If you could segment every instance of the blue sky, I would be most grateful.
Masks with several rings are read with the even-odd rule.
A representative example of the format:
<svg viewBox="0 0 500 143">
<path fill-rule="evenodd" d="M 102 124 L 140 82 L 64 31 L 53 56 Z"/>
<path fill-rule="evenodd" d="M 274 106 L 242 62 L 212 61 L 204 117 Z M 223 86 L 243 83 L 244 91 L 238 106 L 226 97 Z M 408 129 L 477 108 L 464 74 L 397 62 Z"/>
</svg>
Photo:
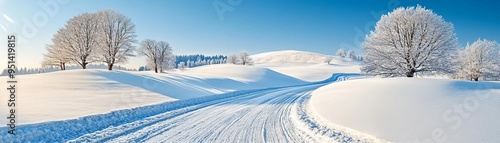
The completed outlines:
<svg viewBox="0 0 500 143">
<path fill-rule="evenodd" d="M 226 54 L 235 53 L 244 50 L 252 54 L 278 50 L 302 50 L 327 54 L 333 54 L 339 48 L 351 49 L 361 53 L 359 45 L 382 15 L 400 6 L 414 6 L 418 4 L 430 9 L 442 16 L 445 20 L 454 24 L 456 33 L 462 46 L 479 38 L 500 41 L 500 2 L 490 1 L 471 1 L 399 0 L 382 1 L 366 0 L 355 1 L 345 0 L 243 0 L 239 3 L 231 5 L 227 0 L 125 0 L 109 0 L 105 1 L 91 0 L 68 1 L 64 0 L 38 0 L 34 1 L 22 0 L 0 0 L 0 23 L 6 30 L 0 29 L 0 34 L 15 33 L 23 37 L 18 54 L 18 65 L 25 67 L 39 67 L 45 51 L 45 45 L 51 42 L 52 35 L 72 17 L 83 12 L 93 12 L 104 9 L 110 9 L 118 11 L 131 18 L 136 25 L 136 32 L 139 41 L 147 38 L 166 41 L 170 43 L 174 50 L 174 54 Z M 137 68 L 145 63 L 144 58 L 133 58 L 125 66 L 131 68 Z M 216 2 L 233 10 L 224 12 L 221 19 L 214 6 Z M 47 13 L 42 3 L 56 3 L 58 7 L 55 13 Z M 32 24 L 36 32 L 22 32 L 27 22 Z M 3 59 L 5 61 L 0 60 L 0 66 L 4 67 L 7 60 Z M 5 50 L 1 50 L 0 55 L 6 55 Z M 4 37 L 0 42 L 5 43 Z M 34 20 L 34 15 L 39 20 Z"/>
</svg>

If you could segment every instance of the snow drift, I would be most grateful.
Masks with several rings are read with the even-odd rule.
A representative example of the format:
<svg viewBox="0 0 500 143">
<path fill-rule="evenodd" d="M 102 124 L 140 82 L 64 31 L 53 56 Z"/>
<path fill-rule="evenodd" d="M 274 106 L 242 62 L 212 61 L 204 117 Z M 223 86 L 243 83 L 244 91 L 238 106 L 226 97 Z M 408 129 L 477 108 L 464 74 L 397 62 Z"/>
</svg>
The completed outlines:
<svg viewBox="0 0 500 143">
<path fill-rule="evenodd" d="M 311 101 L 312 110 L 329 122 L 357 130 L 393 142 L 496 142 L 500 141 L 498 134 L 500 130 L 500 107 L 500 82 L 475 82 L 440 79 L 417 79 L 397 78 L 391 79 L 369 78 L 330 84 L 319 89 L 314 92 Z"/>
</svg>

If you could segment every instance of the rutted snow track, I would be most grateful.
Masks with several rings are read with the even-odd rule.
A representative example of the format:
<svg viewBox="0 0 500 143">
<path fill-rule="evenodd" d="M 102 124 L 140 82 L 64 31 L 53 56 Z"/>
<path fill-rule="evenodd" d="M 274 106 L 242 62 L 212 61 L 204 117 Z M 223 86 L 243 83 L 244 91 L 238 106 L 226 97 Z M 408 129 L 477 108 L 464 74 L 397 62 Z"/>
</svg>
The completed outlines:
<svg viewBox="0 0 500 143">
<path fill-rule="evenodd" d="M 307 139 L 307 137 L 301 136 L 300 130 L 294 129 L 294 126 L 289 115 L 292 106 L 295 101 L 312 87 L 317 86 L 311 86 L 308 88 L 289 88 L 259 91 L 219 101 L 211 102 L 209 106 L 169 118 L 168 120 L 163 120 L 151 125 L 140 127 L 142 128 L 128 128 L 128 133 L 123 135 L 119 134 L 106 141 L 115 142 L 128 142 L 132 141 L 139 142 L 149 141 L 154 142 L 205 142 L 271 142 L 290 142 Z M 101 140 L 86 140 L 95 136 L 94 134 L 74 140 L 78 142 L 83 140 L 90 141 L 103 141 Z M 121 128 L 126 130 L 127 128 Z"/>
<path fill-rule="evenodd" d="M 307 104 L 311 92 L 324 84 L 323 83 L 307 85 L 247 91 L 213 99 L 208 98 L 203 101 L 192 103 L 189 105 L 172 108 L 160 113 L 151 115 L 147 117 L 115 125 L 111 125 L 101 129 L 91 130 L 85 134 L 69 136 L 69 142 L 334 142 L 376 142 L 374 138 L 360 135 L 360 134 L 337 127 L 333 129 L 320 122 L 315 119 L 314 115 L 310 115 Z M 140 109 L 133 109 L 126 112 L 140 112 Z M 339 80 L 340 76 L 334 77 L 330 80 Z M 115 113 L 118 117 L 121 113 Z"/>
</svg>

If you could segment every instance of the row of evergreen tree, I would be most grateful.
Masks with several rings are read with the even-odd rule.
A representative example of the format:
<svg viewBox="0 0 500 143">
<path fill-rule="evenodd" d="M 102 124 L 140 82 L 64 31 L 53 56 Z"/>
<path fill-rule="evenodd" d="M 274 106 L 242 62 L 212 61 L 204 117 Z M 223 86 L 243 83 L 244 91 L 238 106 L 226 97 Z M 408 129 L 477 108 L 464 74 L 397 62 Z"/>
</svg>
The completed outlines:
<svg viewBox="0 0 500 143">
<path fill-rule="evenodd" d="M 222 55 L 218 55 L 208 56 L 200 54 L 195 54 L 197 55 L 176 55 L 175 58 L 176 59 L 175 64 L 175 68 L 178 68 L 179 64 L 182 62 L 186 65 L 183 65 L 187 68 L 191 68 L 205 65 L 220 64 L 225 64 L 227 61 L 227 56 Z"/>
</svg>

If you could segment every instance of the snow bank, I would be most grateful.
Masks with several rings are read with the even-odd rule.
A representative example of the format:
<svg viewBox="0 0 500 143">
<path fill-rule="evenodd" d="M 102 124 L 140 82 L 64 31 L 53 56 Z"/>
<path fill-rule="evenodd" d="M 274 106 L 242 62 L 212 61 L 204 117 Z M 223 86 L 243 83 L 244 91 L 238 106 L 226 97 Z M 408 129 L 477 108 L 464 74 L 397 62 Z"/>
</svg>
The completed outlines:
<svg viewBox="0 0 500 143">
<path fill-rule="evenodd" d="M 314 92 L 311 101 L 312 110 L 330 123 L 354 129 L 393 142 L 499 142 L 500 122 L 497 122 L 500 118 L 500 82 L 475 82 L 440 79 L 418 79 L 396 78 L 392 79 L 368 78 L 330 84 L 319 89 Z"/>
</svg>

